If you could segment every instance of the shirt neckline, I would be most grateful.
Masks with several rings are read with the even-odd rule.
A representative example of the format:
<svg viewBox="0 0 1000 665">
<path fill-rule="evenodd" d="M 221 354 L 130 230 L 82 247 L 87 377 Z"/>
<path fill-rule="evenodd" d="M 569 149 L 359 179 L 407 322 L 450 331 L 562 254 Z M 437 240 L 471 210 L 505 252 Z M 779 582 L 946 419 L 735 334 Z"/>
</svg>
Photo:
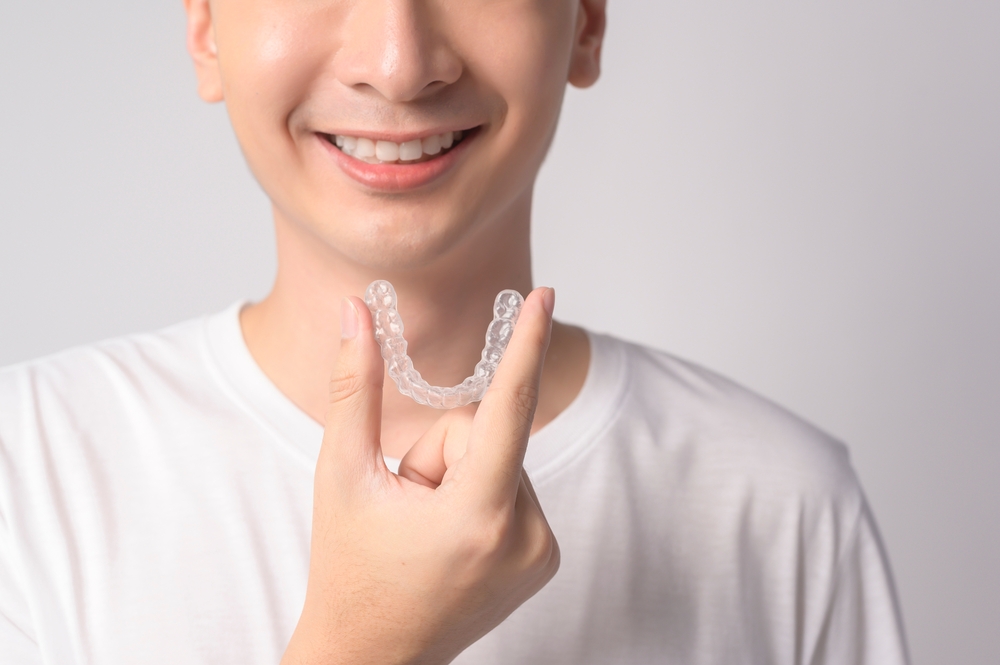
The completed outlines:
<svg viewBox="0 0 1000 665">
<path fill-rule="evenodd" d="M 256 420 L 281 442 L 295 450 L 311 463 L 317 458 L 324 427 L 310 417 L 281 392 L 256 363 L 245 342 L 239 319 L 240 312 L 247 302 L 239 300 L 222 311 L 203 319 L 206 350 L 218 381 L 226 393 L 252 418 Z M 587 331 L 590 347 L 590 362 L 584 383 L 579 393 L 565 409 L 529 439 L 524 465 L 535 484 L 542 483 L 584 451 L 617 412 L 627 383 L 627 365 L 621 343 L 611 337 Z M 386 457 L 387 466 L 395 472 L 399 461 Z"/>
<path fill-rule="evenodd" d="M 614 338 L 585 330 L 590 344 L 590 362 L 584 383 L 574 400 L 551 421 L 530 437 L 523 465 L 536 487 L 549 480 L 587 450 L 614 419 L 620 410 L 628 384 L 628 368 L 622 343 Z"/>
<path fill-rule="evenodd" d="M 267 376 L 253 358 L 246 344 L 240 323 L 240 311 L 249 303 L 240 300 L 219 313 L 205 317 L 204 332 L 211 363 L 217 370 L 217 378 L 231 398 L 249 415 L 265 427 L 271 434 L 303 455 L 311 463 L 317 458 L 323 435 L 323 426 L 294 404 Z"/>
</svg>

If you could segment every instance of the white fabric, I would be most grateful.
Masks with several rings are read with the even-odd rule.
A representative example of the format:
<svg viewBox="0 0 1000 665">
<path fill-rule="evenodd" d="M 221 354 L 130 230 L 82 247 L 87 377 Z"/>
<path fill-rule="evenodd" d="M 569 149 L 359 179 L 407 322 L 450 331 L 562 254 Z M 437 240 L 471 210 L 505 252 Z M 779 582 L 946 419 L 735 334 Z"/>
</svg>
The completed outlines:
<svg viewBox="0 0 1000 665">
<path fill-rule="evenodd" d="M 96 663 L 277 664 L 297 619 L 307 580 L 312 475 L 322 430 L 269 383 L 243 344 L 236 305 L 220 314 L 154 334 L 116 340 L 0 371 L 0 661 L 8 665 Z M 591 335 L 592 361 L 583 391 L 568 409 L 531 439 L 525 463 L 563 552 L 561 569 L 549 585 L 455 662 L 484 664 L 713 663 L 893 664 L 907 661 L 900 620 L 885 554 L 845 448 L 795 417 L 725 379 L 676 358 L 601 335 Z"/>
</svg>

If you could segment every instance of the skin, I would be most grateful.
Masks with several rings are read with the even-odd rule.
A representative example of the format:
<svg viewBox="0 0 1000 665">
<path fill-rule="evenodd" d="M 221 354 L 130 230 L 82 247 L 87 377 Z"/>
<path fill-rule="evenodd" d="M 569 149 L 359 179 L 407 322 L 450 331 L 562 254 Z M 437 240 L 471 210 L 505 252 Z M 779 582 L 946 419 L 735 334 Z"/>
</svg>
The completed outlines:
<svg viewBox="0 0 1000 665">
<path fill-rule="evenodd" d="M 255 361 L 286 396 L 326 428 L 316 472 L 312 554 L 306 604 L 284 662 L 448 662 L 542 587 L 558 568 L 558 547 L 521 465 L 528 435 L 556 417 L 580 391 L 590 360 L 584 332 L 550 320 L 555 292 L 537 288 L 529 297 L 493 386 L 482 404 L 444 413 L 417 405 L 387 384 L 367 310 L 357 297 L 374 278 L 394 283 L 414 364 L 432 384 L 454 385 L 466 377 L 479 357 L 494 295 L 506 287 L 531 292 L 530 213 L 534 181 L 554 134 L 566 83 L 585 87 L 597 80 L 605 20 L 603 0 L 187 0 L 188 46 L 196 68 L 199 94 L 208 102 L 224 101 L 251 171 L 272 201 L 279 265 L 272 292 L 240 314 L 244 336 Z M 351 179 L 332 157 L 324 134 L 395 138 L 477 128 L 451 169 L 421 187 L 390 191 Z M 379 451 L 403 459 L 398 476 L 386 470 Z"/>
</svg>

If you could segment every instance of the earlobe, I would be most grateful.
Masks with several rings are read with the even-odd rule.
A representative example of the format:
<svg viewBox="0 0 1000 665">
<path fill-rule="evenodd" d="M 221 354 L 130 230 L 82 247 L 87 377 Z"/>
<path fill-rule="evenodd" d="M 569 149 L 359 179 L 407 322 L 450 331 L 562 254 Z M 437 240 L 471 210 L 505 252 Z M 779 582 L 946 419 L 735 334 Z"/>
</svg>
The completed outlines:
<svg viewBox="0 0 1000 665">
<path fill-rule="evenodd" d="M 222 102 L 223 96 L 214 30 L 209 0 L 184 0 L 187 17 L 187 49 L 194 63 L 198 86 L 198 95 L 207 102 Z"/>
<path fill-rule="evenodd" d="M 599 79 L 601 52 L 606 25 L 606 0 L 580 0 L 580 5 L 568 79 L 569 83 L 578 88 L 585 88 L 594 84 Z"/>
</svg>

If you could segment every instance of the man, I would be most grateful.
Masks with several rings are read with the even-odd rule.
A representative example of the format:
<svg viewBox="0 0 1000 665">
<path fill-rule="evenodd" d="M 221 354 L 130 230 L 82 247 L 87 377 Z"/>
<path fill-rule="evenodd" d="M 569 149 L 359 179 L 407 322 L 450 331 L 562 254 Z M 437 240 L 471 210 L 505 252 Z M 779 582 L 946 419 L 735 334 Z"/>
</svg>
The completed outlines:
<svg viewBox="0 0 1000 665">
<path fill-rule="evenodd" d="M 533 184 L 555 129 L 566 83 L 586 87 L 597 79 L 606 10 L 601 0 L 424 1 L 420 0 L 187 0 L 188 42 L 203 99 L 225 102 L 248 164 L 273 204 L 279 263 L 274 288 L 265 300 L 154 334 L 113 341 L 5 370 L 0 376 L 0 648 L 4 662 L 313 663 L 893 663 L 907 660 L 896 601 L 877 531 L 843 447 L 770 403 L 707 371 L 669 356 L 551 321 L 555 293 L 532 287 L 529 233 Z M 358 295 L 376 278 L 395 284 L 413 361 L 432 385 L 458 384 L 477 360 L 494 295 L 506 287 L 529 294 L 506 356 L 483 403 L 445 413 L 417 405 L 386 382 L 370 315 Z"/>
</svg>

